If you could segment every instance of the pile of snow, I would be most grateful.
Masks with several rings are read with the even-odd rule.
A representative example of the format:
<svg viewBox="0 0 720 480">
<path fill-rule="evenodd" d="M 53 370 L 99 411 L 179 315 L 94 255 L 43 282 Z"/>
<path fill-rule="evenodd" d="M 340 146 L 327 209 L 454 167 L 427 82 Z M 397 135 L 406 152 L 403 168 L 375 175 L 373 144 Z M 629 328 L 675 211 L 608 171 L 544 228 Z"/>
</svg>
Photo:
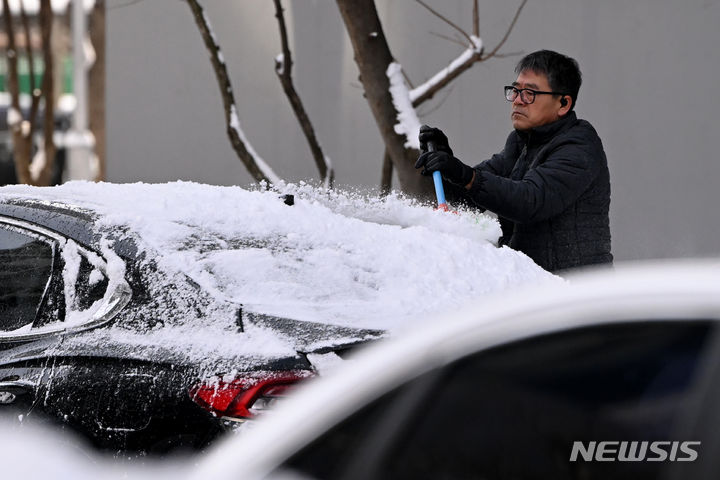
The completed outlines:
<svg viewBox="0 0 720 480">
<path fill-rule="evenodd" d="M 183 271 L 218 299 L 242 303 L 246 308 L 267 314 L 336 325 L 393 330 L 409 324 L 421 316 L 458 307 L 487 294 L 534 282 L 558 280 L 520 252 L 495 246 L 501 231 L 495 218 L 468 210 L 452 215 L 396 194 L 383 198 L 355 192 L 319 189 L 303 184 L 251 190 L 183 182 L 164 184 L 120 184 L 72 182 L 56 187 L 9 186 L 0 188 L 0 202 L 5 194 L 71 204 L 100 213 L 100 227 L 112 230 L 125 225 L 137 234 L 147 248 L 157 252 L 157 264 L 168 271 Z M 289 207 L 283 200 L 285 194 L 293 194 L 296 203 Z"/>
</svg>

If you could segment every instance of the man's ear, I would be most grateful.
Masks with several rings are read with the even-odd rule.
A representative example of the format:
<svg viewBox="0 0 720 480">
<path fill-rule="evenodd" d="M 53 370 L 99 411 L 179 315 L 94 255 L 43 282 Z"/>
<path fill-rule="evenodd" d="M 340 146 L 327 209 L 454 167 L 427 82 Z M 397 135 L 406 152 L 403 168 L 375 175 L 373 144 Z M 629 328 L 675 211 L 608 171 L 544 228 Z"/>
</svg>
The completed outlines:
<svg viewBox="0 0 720 480">
<path fill-rule="evenodd" d="M 561 108 L 558 112 L 558 115 L 562 117 L 563 116 L 567 114 L 570 110 L 572 106 L 572 99 L 573 98 L 568 95 L 563 95 L 560 99 Z"/>
</svg>

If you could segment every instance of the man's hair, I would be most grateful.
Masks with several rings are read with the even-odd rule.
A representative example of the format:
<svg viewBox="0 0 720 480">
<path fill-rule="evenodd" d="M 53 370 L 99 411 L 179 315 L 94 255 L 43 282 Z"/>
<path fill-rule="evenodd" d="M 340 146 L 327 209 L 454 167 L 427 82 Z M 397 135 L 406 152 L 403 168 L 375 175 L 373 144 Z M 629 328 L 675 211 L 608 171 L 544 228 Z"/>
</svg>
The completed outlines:
<svg viewBox="0 0 720 480">
<path fill-rule="evenodd" d="M 527 55 L 519 61 L 515 69 L 515 73 L 519 74 L 524 71 L 532 71 L 538 74 L 545 74 L 548 79 L 551 90 L 560 93 L 571 96 L 572 100 L 571 110 L 575 107 L 579 90 L 582 82 L 582 76 L 577 61 L 572 58 L 550 50 L 540 50 Z"/>
</svg>

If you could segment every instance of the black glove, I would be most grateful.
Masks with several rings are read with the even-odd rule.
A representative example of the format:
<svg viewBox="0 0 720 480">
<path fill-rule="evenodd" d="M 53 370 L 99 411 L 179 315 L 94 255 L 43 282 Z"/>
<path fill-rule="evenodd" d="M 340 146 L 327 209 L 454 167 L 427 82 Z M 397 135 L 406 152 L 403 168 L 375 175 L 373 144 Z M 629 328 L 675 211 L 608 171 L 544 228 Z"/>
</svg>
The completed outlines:
<svg viewBox="0 0 720 480">
<path fill-rule="evenodd" d="M 428 125 L 421 125 L 419 133 L 420 149 L 423 154 L 429 151 L 428 142 L 434 142 L 436 151 L 443 151 L 453 156 L 453 152 L 448 143 L 448 139 L 444 133 L 440 129 L 427 126 Z"/>
<path fill-rule="evenodd" d="M 466 186 L 473 179 L 474 169 L 459 160 L 450 154 L 443 151 L 438 151 L 434 152 L 428 152 L 421 154 L 415 164 L 415 168 L 424 167 L 420 174 L 427 176 L 430 175 L 435 171 L 440 171 L 443 177 L 451 183 L 461 186 Z"/>
</svg>

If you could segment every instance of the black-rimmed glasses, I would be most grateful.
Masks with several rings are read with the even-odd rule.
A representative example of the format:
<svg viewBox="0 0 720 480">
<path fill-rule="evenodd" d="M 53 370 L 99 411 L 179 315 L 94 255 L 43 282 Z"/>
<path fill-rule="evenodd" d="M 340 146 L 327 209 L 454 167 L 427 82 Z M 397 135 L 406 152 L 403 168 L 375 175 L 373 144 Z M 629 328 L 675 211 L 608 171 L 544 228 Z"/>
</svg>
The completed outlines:
<svg viewBox="0 0 720 480">
<path fill-rule="evenodd" d="M 519 89 L 513 86 L 505 86 L 504 91 L 506 100 L 512 102 L 520 95 L 521 101 L 527 104 L 531 104 L 535 101 L 536 95 L 544 94 L 555 95 L 563 95 L 562 93 L 550 91 L 551 92 L 541 91 L 535 90 L 527 88 Z"/>
</svg>

